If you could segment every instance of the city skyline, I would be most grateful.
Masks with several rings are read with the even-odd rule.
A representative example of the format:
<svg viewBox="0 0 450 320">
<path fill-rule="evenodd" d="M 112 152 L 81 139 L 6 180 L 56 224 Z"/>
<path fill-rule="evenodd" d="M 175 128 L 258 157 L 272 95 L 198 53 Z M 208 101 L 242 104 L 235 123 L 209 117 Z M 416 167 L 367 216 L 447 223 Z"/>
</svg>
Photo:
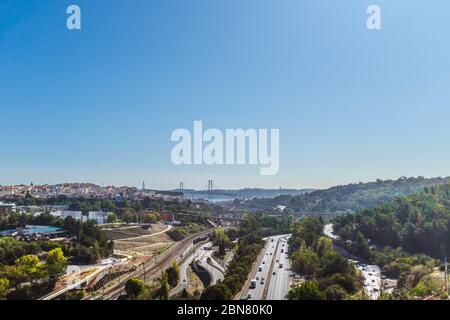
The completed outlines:
<svg viewBox="0 0 450 320">
<path fill-rule="evenodd" d="M 449 102 L 450 65 L 447 58 L 450 50 L 445 22 L 450 3 L 441 0 L 427 6 L 414 1 L 377 1 L 382 10 L 383 28 L 372 32 L 366 26 L 368 0 L 357 3 L 334 3 L 286 1 L 282 4 L 271 1 L 174 1 L 170 3 L 137 0 L 132 4 L 122 1 L 76 1 L 82 12 L 82 29 L 69 31 L 66 27 L 68 1 L 19 2 L 7 0 L 0 7 L 0 63 L 2 72 L 0 89 L 2 117 L 0 134 L 3 138 L 0 160 L 0 184 L 36 183 L 41 184 L 68 181 L 91 181 L 98 184 L 131 185 L 139 187 L 143 179 L 154 189 L 174 189 L 182 179 L 187 187 L 203 188 L 208 179 L 214 179 L 221 188 L 259 187 L 264 188 L 325 188 L 335 185 L 382 179 L 395 179 L 401 176 L 450 176 L 446 159 L 450 156 L 447 120 L 450 116 Z M 178 128 L 191 128 L 194 120 L 202 120 L 206 127 L 223 130 L 238 128 L 280 128 L 280 167 L 278 175 L 265 177 L 259 175 L 258 167 L 250 165 L 176 166 L 170 160 L 171 133 Z"/>
</svg>

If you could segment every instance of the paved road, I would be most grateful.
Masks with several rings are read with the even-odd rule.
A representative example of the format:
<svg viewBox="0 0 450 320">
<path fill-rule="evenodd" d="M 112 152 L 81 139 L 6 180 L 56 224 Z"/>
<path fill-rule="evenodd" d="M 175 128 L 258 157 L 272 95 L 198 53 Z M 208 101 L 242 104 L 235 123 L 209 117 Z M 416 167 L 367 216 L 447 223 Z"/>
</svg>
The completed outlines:
<svg viewBox="0 0 450 320">
<path fill-rule="evenodd" d="M 287 241 L 288 237 L 279 239 L 279 245 L 275 254 L 275 261 L 270 279 L 269 285 L 266 297 L 266 300 L 284 300 L 290 288 L 291 284 L 291 265 L 287 255 L 288 246 Z M 272 273 L 275 272 L 275 275 Z"/>
<path fill-rule="evenodd" d="M 376 300 L 380 297 L 381 283 L 381 275 L 380 268 L 376 265 L 357 265 L 357 267 L 361 272 L 364 278 L 364 289 L 367 296 L 372 300 Z"/>
<path fill-rule="evenodd" d="M 178 286 L 172 289 L 170 293 L 171 296 L 179 293 L 188 288 L 190 284 L 189 279 L 188 269 L 193 260 L 196 258 L 196 251 L 194 251 L 194 252 L 187 256 L 182 263 L 179 268 L 180 272 L 180 277 Z"/>
<path fill-rule="evenodd" d="M 211 285 L 215 284 L 220 280 L 224 279 L 225 270 L 217 261 L 212 258 L 213 251 L 205 249 L 211 247 L 212 243 L 208 242 L 200 245 L 191 252 L 183 261 L 180 266 L 180 278 L 179 285 L 170 291 L 170 296 L 177 294 L 181 292 L 189 287 L 189 280 L 188 269 L 193 260 L 198 260 L 199 264 L 209 272 L 211 276 Z M 207 262 L 208 258 L 211 258 L 211 262 L 212 266 Z"/>
<path fill-rule="evenodd" d="M 212 257 L 213 250 L 208 249 L 212 247 L 212 243 L 210 242 L 202 246 L 201 247 L 198 252 L 197 257 L 200 266 L 207 270 L 211 276 L 211 281 L 210 285 L 216 284 L 219 280 L 223 280 L 224 278 L 225 271 L 221 265 L 214 259 Z M 208 258 L 210 258 L 210 263 L 208 263 Z"/>
<path fill-rule="evenodd" d="M 348 258 L 349 261 L 355 264 L 356 269 L 358 269 L 361 273 L 364 278 L 364 290 L 369 299 L 373 300 L 377 300 L 379 298 L 380 294 L 382 280 L 381 277 L 381 272 L 379 266 L 375 265 L 367 265 L 360 259 L 352 254 L 348 253 L 346 249 L 335 245 L 335 246 L 341 254 Z M 340 239 L 334 233 L 332 224 L 327 224 L 324 228 L 324 234 L 335 240 Z"/>
<path fill-rule="evenodd" d="M 282 235 L 280 236 L 275 236 L 265 239 L 267 242 L 263 250 L 263 255 L 261 260 L 256 265 L 255 269 L 251 274 L 252 279 L 256 279 L 257 283 L 255 288 L 245 288 L 243 292 L 242 298 L 247 298 L 250 300 L 257 300 L 272 299 L 270 297 L 283 299 L 283 298 L 289 289 L 289 283 L 285 286 L 286 280 L 284 273 L 287 272 L 287 279 L 289 279 L 289 274 L 286 267 L 282 268 L 282 273 L 278 278 L 277 274 L 279 270 L 278 268 L 279 264 L 275 261 L 281 259 L 280 253 L 283 247 L 281 239 L 287 236 L 286 235 Z M 285 256 L 283 261 L 287 260 L 286 254 Z M 275 270 L 275 276 L 272 274 Z"/>
</svg>

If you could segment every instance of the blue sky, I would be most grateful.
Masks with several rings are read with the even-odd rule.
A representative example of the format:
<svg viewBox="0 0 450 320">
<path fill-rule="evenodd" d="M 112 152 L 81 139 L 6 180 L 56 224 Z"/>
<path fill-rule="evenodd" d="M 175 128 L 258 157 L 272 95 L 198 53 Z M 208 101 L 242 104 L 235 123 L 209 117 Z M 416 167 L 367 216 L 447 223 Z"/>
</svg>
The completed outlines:
<svg viewBox="0 0 450 320">
<path fill-rule="evenodd" d="M 216 187 L 324 187 L 351 182 L 406 176 L 450 176 L 448 161 L 450 154 L 450 82 L 449 1 L 397 0 L 346 1 L 300 0 L 88 0 L 0 0 L 0 135 L 2 139 L 0 155 L 0 184 L 88 181 L 94 183 L 140 185 L 144 179 L 149 187 L 169 189 L 184 181 L 185 188 L 206 188 L 208 179 L 214 179 Z M 202 120 L 207 128 L 280 128 L 280 170 L 277 176 L 259 176 L 259 166 L 174 166 L 170 160 L 171 134 L 175 128 L 192 128 L 194 120 Z M 382 9 L 382 31 L 369 31 L 366 27 L 366 7 L 377 3 Z M 82 31 L 66 30 L 66 7 L 71 4 L 80 5 L 82 12 Z"/>
</svg>

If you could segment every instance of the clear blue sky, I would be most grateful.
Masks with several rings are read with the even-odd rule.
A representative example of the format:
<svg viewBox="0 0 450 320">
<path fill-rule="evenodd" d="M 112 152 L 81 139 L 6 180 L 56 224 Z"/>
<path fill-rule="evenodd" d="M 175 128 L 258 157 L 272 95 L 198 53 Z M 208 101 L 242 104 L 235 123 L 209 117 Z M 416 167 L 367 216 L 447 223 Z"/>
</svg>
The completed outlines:
<svg viewBox="0 0 450 320">
<path fill-rule="evenodd" d="M 449 161 L 450 155 L 450 24 L 448 20 L 449 0 L 354 0 L 126 0 L 0 0 L 0 184 L 88 181 L 94 183 L 140 185 L 144 179 L 148 187 L 175 188 L 182 179 L 186 188 L 206 188 L 208 179 L 213 178 L 217 187 L 325 187 L 337 184 L 413 175 L 438 176 L 450 175 Z M 259 176 L 259 166 L 222 166 L 176 167 L 170 161 L 170 133 L 177 128 L 192 128 L 193 120 L 202 120 L 208 128 L 280 128 L 280 173 L 276 176 Z M 376 3 L 382 8 L 383 30 L 370 33 L 366 27 L 366 7 Z M 78 4 L 82 11 L 82 31 L 66 30 L 66 9 L 69 4 Z"/>
</svg>

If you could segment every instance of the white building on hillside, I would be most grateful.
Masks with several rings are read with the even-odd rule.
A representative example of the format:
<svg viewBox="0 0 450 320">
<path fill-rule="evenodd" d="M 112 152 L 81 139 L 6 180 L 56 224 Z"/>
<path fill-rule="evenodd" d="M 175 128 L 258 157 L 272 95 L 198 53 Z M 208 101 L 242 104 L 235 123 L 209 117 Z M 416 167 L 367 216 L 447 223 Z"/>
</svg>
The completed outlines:
<svg viewBox="0 0 450 320">
<path fill-rule="evenodd" d="M 76 220 L 83 220 L 83 216 L 81 211 L 62 211 L 62 218 L 64 219 L 70 216 Z"/>
<path fill-rule="evenodd" d="M 96 224 L 100 224 L 99 225 L 107 223 L 108 219 L 108 216 L 112 214 L 111 212 L 94 211 L 90 211 L 88 214 L 88 220 L 92 220 L 96 222 Z"/>
</svg>

